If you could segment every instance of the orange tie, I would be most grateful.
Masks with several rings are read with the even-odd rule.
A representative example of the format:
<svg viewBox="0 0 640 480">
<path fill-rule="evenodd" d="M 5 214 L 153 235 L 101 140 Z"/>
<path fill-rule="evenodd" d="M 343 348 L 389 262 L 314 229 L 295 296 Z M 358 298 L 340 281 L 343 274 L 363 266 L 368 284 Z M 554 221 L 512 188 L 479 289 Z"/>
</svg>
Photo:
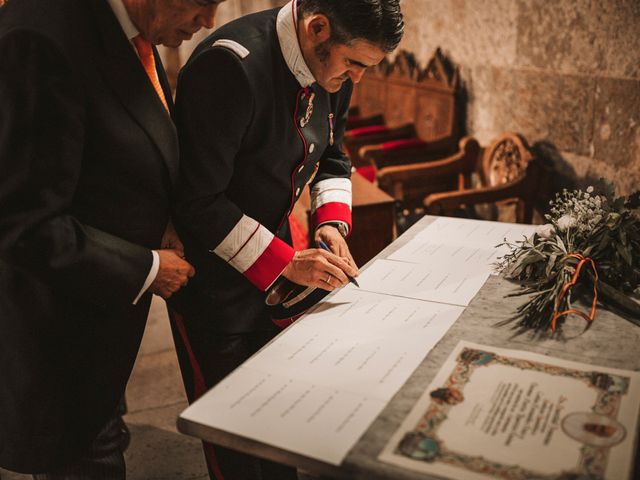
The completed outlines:
<svg viewBox="0 0 640 480">
<path fill-rule="evenodd" d="M 139 57 L 148 77 L 165 108 L 168 112 L 168 105 L 165 96 L 158 79 L 156 69 L 155 61 L 151 44 L 139 35 L 132 39 L 134 45 L 138 53 Z"/>
</svg>

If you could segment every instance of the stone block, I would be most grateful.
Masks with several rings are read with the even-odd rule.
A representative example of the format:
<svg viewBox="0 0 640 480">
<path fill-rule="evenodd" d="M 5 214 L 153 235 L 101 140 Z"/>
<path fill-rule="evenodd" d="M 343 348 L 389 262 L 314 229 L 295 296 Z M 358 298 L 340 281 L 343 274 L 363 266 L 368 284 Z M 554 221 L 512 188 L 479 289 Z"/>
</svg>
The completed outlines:
<svg viewBox="0 0 640 480">
<path fill-rule="evenodd" d="M 451 0 L 447 1 L 433 0 L 404 0 L 401 4 L 405 17 L 406 31 L 401 46 L 415 54 L 420 64 L 424 66 L 432 54 L 436 47 L 440 46 L 445 54 L 456 64 L 466 66 L 489 64 L 504 66 L 514 65 L 516 60 L 517 20 L 517 4 L 511 0 Z"/>
<path fill-rule="evenodd" d="M 585 155 L 589 154 L 592 135 L 594 103 L 593 93 L 595 86 L 595 80 L 590 78 L 570 75 L 557 75 L 540 71 L 507 69 L 496 67 L 478 67 L 473 70 L 471 79 L 470 114 L 469 130 L 482 132 L 485 138 L 489 132 L 492 137 L 506 130 L 515 131 L 524 135 L 530 143 L 542 140 L 552 142 L 560 150 L 566 150 Z"/>
<path fill-rule="evenodd" d="M 640 2 L 636 0 L 619 0 L 606 2 L 585 0 L 553 2 L 545 0 L 518 0 L 517 31 L 517 43 L 518 67 L 534 67 L 569 74 L 588 74 L 640 78 Z"/>
<path fill-rule="evenodd" d="M 593 157 L 617 167 L 627 168 L 630 173 L 636 173 L 636 179 L 640 171 L 640 80 L 630 80 L 607 78 L 598 78 L 596 87 L 595 104 L 593 150 Z"/>
<path fill-rule="evenodd" d="M 514 76 L 512 70 L 488 66 L 479 66 L 468 72 L 464 82 L 469 92 L 467 110 L 467 131 L 476 138 L 484 145 L 488 144 L 494 136 L 504 131 L 515 130 L 512 120 L 512 112 L 514 104 L 515 91 L 514 84 Z"/>
</svg>

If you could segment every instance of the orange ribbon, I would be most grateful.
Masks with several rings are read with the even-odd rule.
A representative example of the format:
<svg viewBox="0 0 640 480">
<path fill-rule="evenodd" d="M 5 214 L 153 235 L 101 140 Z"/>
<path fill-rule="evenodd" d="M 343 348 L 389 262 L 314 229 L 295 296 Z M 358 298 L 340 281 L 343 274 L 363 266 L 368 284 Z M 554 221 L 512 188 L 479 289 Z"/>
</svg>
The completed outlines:
<svg viewBox="0 0 640 480">
<path fill-rule="evenodd" d="M 581 254 L 577 253 L 569 253 L 568 257 L 576 258 L 580 260 L 576 267 L 574 274 L 570 282 L 564 285 L 556 303 L 556 309 L 554 312 L 551 322 L 551 328 L 554 333 L 556 330 L 558 318 L 572 313 L 580 316 L 589 323 L 593 321 L 596 313 L 598 273 L 594 261 L 589 257 L 585 257 Z M 591 310 L 589 315 L 577 309 L 570 309 L 559 312 L 557 311 L 557 307 L 561 302 L 565 295 L 571 287 L 575 285 L 579 277 L 583 265 L 588 262 L 591 266 L 594 273 L 594 295 Z"/>
</svg>

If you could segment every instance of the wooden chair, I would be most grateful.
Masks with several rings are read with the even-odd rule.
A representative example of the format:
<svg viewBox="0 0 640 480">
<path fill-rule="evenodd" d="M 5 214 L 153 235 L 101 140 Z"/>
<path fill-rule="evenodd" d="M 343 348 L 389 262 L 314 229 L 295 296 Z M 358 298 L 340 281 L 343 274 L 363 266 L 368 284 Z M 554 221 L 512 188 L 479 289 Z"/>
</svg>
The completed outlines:
<svg viewBox="0 0 640 480">
<path fill-rule="evenodd" d="M 481 185 L 469 189 L 465 181 L 460 183 L 457 189 L 447 192 L 429 193 L 424 199 L 424 205 L 428 213 L 443 215 L 450 215 L 464 207 L 471 207 L 479 204 L 516 205 L 515 220 L 520 223 L 531 223 L 536 199 L 539 193 L 544 190 L 545 171 L 540 162 L 533 155 L 524 138 L 515 133 L 508 132 L 500 135 L 482 152 L 481 161 L 477 164 Z M 467 164 L 461 165 L 466 174 L 468 168 Z M 432 171 L 434 177 L 440 174 Z"/>
<path fill-rule="evenodd" d="M 363 147 L 367 146 L 368 151 L 380 151 L 379 156 L 389 155 L 394 158 L 396 149 L 404 151 L 398 158 L 407 158 L 413 154 L 422 159 L 429 155 L 436 159 L 454 153 L 459 139 L 460 123 L 458 102 L 460 86 L 458 69 L 451 66 L 438 48 L 424 70 L 420 70 L 412 54 L 405 51 L 400 52 L 393 63 L 385 62 L 365 75 L 354 91 L 353 103 L 357 103 L 358 115 L 354 115 L 348 124 L 344 142 L 345 148 L 356 168 L 370 165 L 372 161 L 362 158 Z M 375 123 L 380 120 L 385 123 Z"/>
<path fill-rule="evenodd" d="M 386 122 L 383 114 L 379 114 L 366 117 L 362 117 L 360 108 L 356 105 L 349 108 L 346 130 L 351 130 L 359 128 L 377 125 L 384 125 Z"/>
<path fill-rule="evenodd" d="M 423 162 L 417 157 L 412 157 L 410 162 L 402 158 L 402 152 L 397 152 L 398 158 L 385 156 L 384 161 L 376 165 L 376 178 L 379 187 L 397 200 L 405 208 L 411 209 L 423 206 L 424 197 L 431 193 L 461 189 L 470 186 L 472 174 L 476 171 L 478 159 L 481 150 L 479 144 L 474 138 L 467 136 L 459 140 L 459 146 L 455 154 L 434 160 L 429 155 Z M 436 152 L 440 151 L 441 145 L 435 143 L 430 145 Z"/>
<path fill-rule="evenodd" d="M 352 165 L 356 168 L 368 166 L 370 162 L 362 157 L 361 153 L 361 149 L 369 144 L 384 145 L 389 142 L 401 140 L 416 139 L 417 134 L 415 124 L 409 123 L 395 128 L 391 128 L 385 125 L 371 125 L 363 126 L 353 130 L 345 132 L 344 141 L 345 150 L 351 160 Z"/>
</svg>

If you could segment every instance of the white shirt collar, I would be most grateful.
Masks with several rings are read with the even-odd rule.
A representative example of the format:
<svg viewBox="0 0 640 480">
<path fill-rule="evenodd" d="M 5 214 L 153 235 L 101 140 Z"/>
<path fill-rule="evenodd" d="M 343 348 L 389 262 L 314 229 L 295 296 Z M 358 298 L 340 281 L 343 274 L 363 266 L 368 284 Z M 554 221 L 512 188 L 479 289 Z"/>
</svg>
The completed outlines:
<svg viewBox="0 0 640 480">
<path fill-rule="evenodd" d="M 297 35 L 296 0 L 292 0 L 279 11 L 276 22 L 276 27 L 278 38 L 284 59 L 288 67 L 302 87 L 308 87 L 316 81 L 313 75 L 305 61 L 301 51 Z"/>
<path fill-rule="evenodd" d="M 133 23 L 124 5 L 122 0 L 107 0 L 116 17 L 124 32 L 128 39 L 131 40 L 140 34 L 138 30 Z"/>
</svg>

